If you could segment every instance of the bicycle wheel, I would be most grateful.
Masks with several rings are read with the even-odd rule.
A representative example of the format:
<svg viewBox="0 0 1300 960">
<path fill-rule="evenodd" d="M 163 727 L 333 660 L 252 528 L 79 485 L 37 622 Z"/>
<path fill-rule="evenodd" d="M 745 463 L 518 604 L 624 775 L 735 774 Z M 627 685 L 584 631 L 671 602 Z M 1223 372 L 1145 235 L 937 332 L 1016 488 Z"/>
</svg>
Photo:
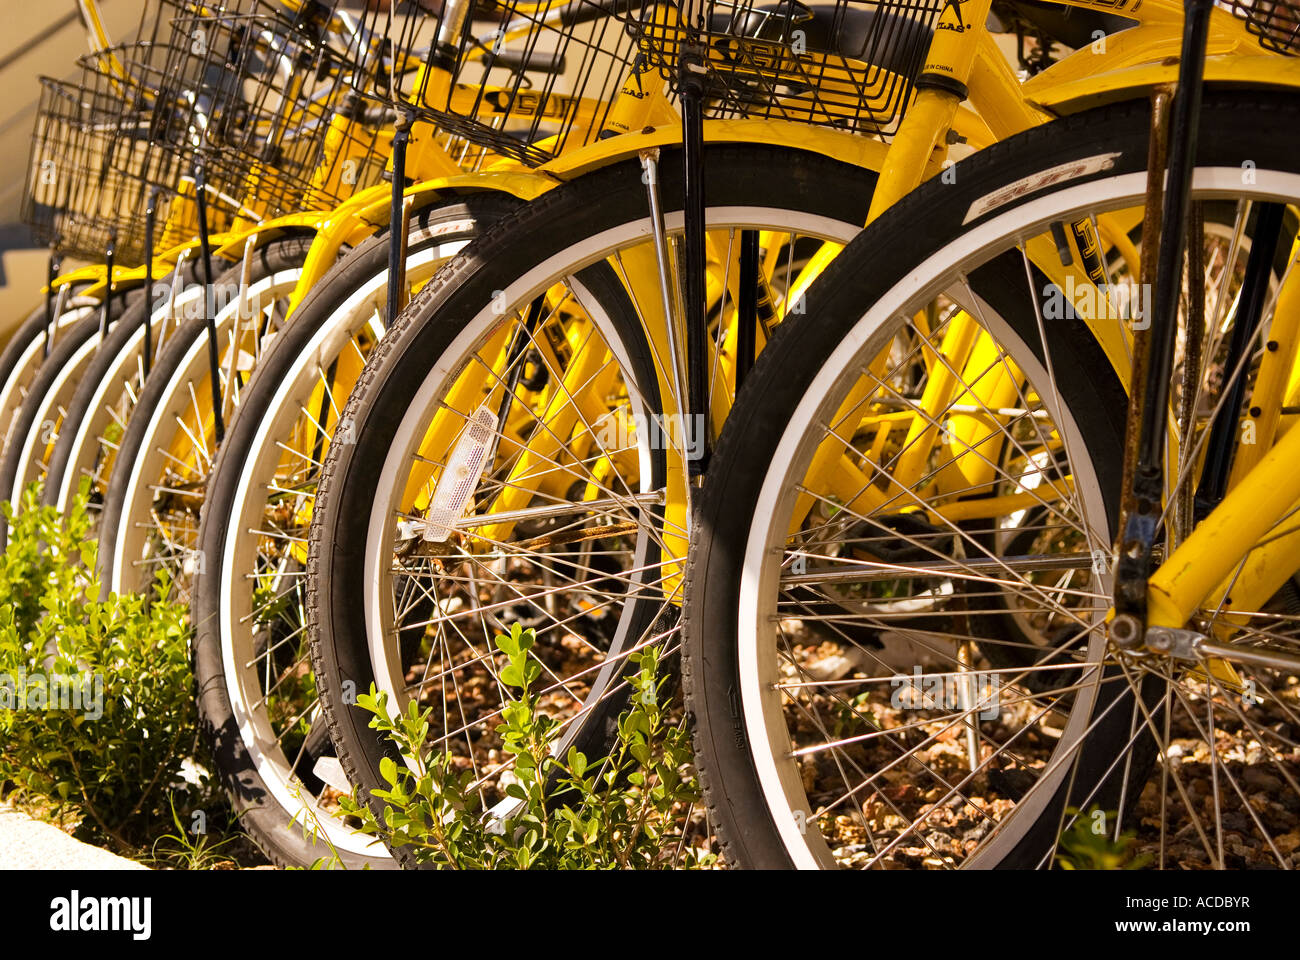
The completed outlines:
<svg viewBox="0 0 1300 960">
<path fill-rule="evenodd" d="M 440 273 L 378 348 L 343 412 L 356 442 L 329 448 L 312 523 L 308 571 L 313 658 L 331 734 L 350 780 L 366 791 L 382 783 L 377 766 L 388 750 L 349 695 L 375 684 L 398 710 L 413 696 L 433 709 L 433 748 L 452 750 L 486 809 L 502 803 L 509 764 L 494 732 L 507 692 L 499 682 L 492 636 L 515 622 L 536 628 L 544 681 L 543 708 L 563 723 L 560 749 L 600 750 L 619 707 L 626 654 L 651 641 L 675 649 L 685 534 L 683 448 L 701 436 L 677 418 L 647 202 L 640 164 L 624 163 L 558 188 L 499 225 Z M 874 174 L 795 150 L 719 146 L 706 159 L 715 373 L 732 363 L 727 317 L 734 309 L 734 258 L 743 230 L 757 231 L 777 320 L 810 249 L 851 239 L 866 215 Z M 669 233 L 681 230 L 679 156 L 673 152 L 661 164 Z M 468 464 L 469 480 L 454 494 L 438 470 L 449 458 Z M 711 400 L 719 420 L 731 402 L 720 373 Z"/>
<path fill-rule="evenodd" d="M 120 593 L 147 591 L 160 569 L 166 569 L 178 587 L 172 598 L 188 602 L 190 580 L 203 557 L 195 551 L 200 507 L 217 448 L 206 318 L 195 316 L 171 334 L 139 398 L 116 451 L 101 515 L 97 567 L 104 589 Z M 284 323 L 286 303 L 298 280 L 312 238 L 295 236 L 273 240 L 254 251 L 246 290 L 241 290 L 246 264 L 237 264 L 214 281 L 215 324 L 218 338 L 218 386 L 226 422 L 238 406 L 243 389 L 260 356 Z"/>
<path fill-rule="evenodd" d="M 157 281 L 148 302 L 139 301 L 124 313 L 93 357 L 63 414 L 62 423 L 47 462 L 43 502 L 62 511 L 69 507 L 83 478 L 89 478 L 89 509 L 97 522 L 111 472 L 113 457 L 144 386 L 145 322 L 150 323 L 151 369 L 172 331 L 200 304 L 203 292 L 196 258 L 187 256 L 178 268 Z"/>
<path fill-rule="evenodd" d="M 312 513 L 320 462 L 338 426 L 338 413 L 364 362 L 382 334 L 387 313 L 388 237 L 383 233 L 359 245 L 311 291 L 250 378 L 208 482 L 198 537 L 199 552 L 214 562 L 196 575 L 191 620 L 196 624 L 195 665 L 200 711 L 211 740 L 216 766 L 246 829 L 268 856 L 279 864 L 307 865 L 334 850 L 349 866 L 393 864 L 382 843 L 356 833 L 339 815 L 335 797 L 345 782 L 319 711 L 306 638 L 303 579 L 307 525 Z M 406 263 L 406 283 L 418 290 L 441 265 L 487 225 L 519 204 L 512 198 L 484 194 L 422 210 L 413 218 Z"/>
<path fill-rule="evenodd" d="M 1292 734 L 1296 678 L 1238 664 L 1235 684 L 1214 667 L 1190 669 L 1164 657 L 1121 655 L 1108 646 L 1105 627 L 1126 411 L 1126 353 L 1102 350 L 1136 313 L 1121 309 L 1118 278 L 1101 274 L 1070 291 L 1058 285 L 1060 225 L 1099 229 L 1104 249 L 1117 235 L 1107 218 L 1129 221 L 1144 206 L 1149 109 L 1146 102 L 1105 107 L 1024 134 L 957 165 L 955 183 L 931 182 L 902 202 L 848 248 L 808 294 L 810 316 L 782 332 L 732 415 L 708 478 L 688 574 L 686 680 L 700 774 L 717 832 L 731 863 L 746 867 L 1048 867 L 1070 851 L 1070 834 L 1101 824 L 1112 839 L 1131 828 L 1157 862 L 1292 865 L 1300 760 Z M 1270 133 L 1300 110 L 1294 98 L 1255 93 L 1206 97 L 1193 199 L 1234 205 L 1233 235 L 1270 243 L 1258 207 L 1300 198 L 1300 160 Z M 1213 374 L 1240 282 L 1238 270 L 1207 267 L 1205 360 L 1199 380 L 1205 408 L 1227 396 Z M 1247 611 L 1244 643 L 1296 651 L 1289 580 Z M 1091 244 L 1069 244 L 1075 270 L 1104 261 Z M 1190 443 L 1172 477 L 1195 473 Z M 1285 247 L 1296 235 L 1293 209 L 1279 237 Z"/>
<path fill-rule="evenodd" d="M 26 387 L 21 406 L 16 410 L 11 423 L 12 436 L 0 460 L 0 498 L 19 502 L 23 490 L 33 482 L 44 481 L 50 451 L 62 430 L 64 414 L 73 394 L 101 345 L 100 328 L 102 320 L 100 309 L 86 309 L 77 322 L 66 327 L 45 360 L 34 373 Z M 109 310 L 109 323 L 115 323 L 141 295 L 140 290 L 116 294 Z"/>
<path fill-rule="evenodd" d="M 97 304 L 94 300 L 83 297 L 70 297 L 56 319 L 47 344 L 44 306 L 33 311 L 9 340 L 0 356 L 0 417 L 3 423 L 3 448 L 7 448 L 8 442 L 14 431 L 14 422 L 37 371 L 45 361 L 48 350 L 52 350 L 67 330 L 92 312 Z"/>
</svg>

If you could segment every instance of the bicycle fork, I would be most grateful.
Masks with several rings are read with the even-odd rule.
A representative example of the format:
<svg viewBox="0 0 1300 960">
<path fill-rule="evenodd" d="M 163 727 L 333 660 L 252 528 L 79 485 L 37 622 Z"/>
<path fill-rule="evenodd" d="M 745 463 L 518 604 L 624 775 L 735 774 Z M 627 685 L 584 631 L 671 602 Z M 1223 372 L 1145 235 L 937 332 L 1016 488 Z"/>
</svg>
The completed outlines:
<svg viewBox="0 0 1300 960">
<path fill-rule="evenodd" d="M 48 358 L 50 350 L 55 320 L 61 312 L 65 297 L 66 285 L 55 291 L 55 282 L 61 270 L 62 259 L 52 247 L 47 266 L 47 279 L 45 303 L 45 319 L 43 335 L 42 352 L 43 358 Z"/>
<path fill-rule="evenodd" d="M 215 316 L 215 302 L 212 271 L 212 259 L 207 211 L 207 199 L 204 167 L 200 160 L 195 169 L 195 189 L 204 291 L 204 309 L 208 342 L 208 354 L 215 441 L 219 446 L 224 440 L 223 404 L 219 379 L 220 369 L 218 338 Z"/>
<path fill-rule="evenodd" d="M 145 248 L 144 255 L 146 302 L 145 307 L 143 353 L 143 375 L 146 379 L 151 371 L 153 350 L 152 311 L 154 296 L 154 286 L 153 263 L 157 209 L 161 191 L 161 187 L 154 187 L 151 191 L 146 209 L 145 224 Z"/>
<path fill-rule="evenodd" d="M 1145 345 L 1135 343 L 1132 400 L 1126 433 L 1126 459 L 1113 594 L 1114 616 L 1109 625 L 1109 640 L 1122 650 L 1153 652 L 1192 662 L 1216 659 L 1294 670 L 1300 668 L 1300 657 L 1225 645 L 1185 627 L 1188 606 L 1214 594 L 1239 564 L 1240 554 L 1206 547 L 1218 541 L 1247 543 L 1250 565 L 1257 567 L 1292 542 L 1286 535 L 1260 549 L 1252 548 L 1294 501 L 1295 491 L 1274 482 L 1278 468 L 1300 455 L 1300 430 L 1292 430 L 1229 495 L 1227 486 L 1251 339 L 1261 316 L 1281 216 L 1276 204 L 1261 204 L 1257 219 L 1258 253 L 1252 247 L 1228 353 L 1228 374 L 1236 378 L 1210 429 L 1209 454 L 1197 490 L 1194 518 L 1203 521 L 1153 574 L 1153 548 L 1162 528 L 1168 405 L 1174 367 L 1184 260 L 1184 235 L 1192 214 L 1190 201 L 1203 87 L 1203 71 L 1208 25 L 1213 0 L 1187 0 L 1180 74 L 1170 116 L 1166 151 L 1162 93 L 1154 98 L 1146 238 L 1152 238 L 1159 224 L 1158 248 L 1152 251 L 1147 241 L 1142 256 L 1144 282 L 1150 278 L 1150 263 L 1154 260 L 1154 293 Z M 1203 310 L 1203 302 L 1189 311 L 1188 340 L 1197 356 L 1203 330 L 1191 328 Z M 1186 409 L 1179 416 L 1185 444 L 1192 441 Z M 1250 609 L 1242 588 L 1232 587 L 1238 609 Z M 1256 592 L 1277 578 L 1261 574 Z M 1184 391 L 1197 382 L 1191 371 L 1184 378 Z M 1237 509 L 1244 499 L 1252 506 L 1247 512 Z M 1199 253 L 1191 257 L 1194 267 L 1200 263 Z M 1199 231 L 1191 243 L 1203 242 Z"/>
</svg>

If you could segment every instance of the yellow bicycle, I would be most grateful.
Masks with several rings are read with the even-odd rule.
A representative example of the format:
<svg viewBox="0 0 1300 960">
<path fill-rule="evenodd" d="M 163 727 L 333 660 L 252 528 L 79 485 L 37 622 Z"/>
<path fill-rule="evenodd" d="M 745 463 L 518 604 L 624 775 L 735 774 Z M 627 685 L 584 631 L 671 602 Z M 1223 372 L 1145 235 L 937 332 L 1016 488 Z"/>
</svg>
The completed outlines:
<svg viewBox="0 0 1300 960">
<path fill-rule="evenodd" d="M 1167 91 L 1098 108 L 1027 133 L 956 165 L 954 183 L 932 182 L 888 212 L 844 253 L 808 294 L 817 306 L 770 347 L 785 359 L 756 369 L 755 386 L 733 410 L 701 507 L 689 574 L 687 675 L 700 769 L 718 833 L 731 862 L 748 867 L 972 868 L 1069 864 L 1080 835 L 1136 836 L 1136 853 L 1158 867 L 1294 867 L 1300 763 L 1293 733 L 1300 657 L 1296 626 L 1296 483 L 1291 469 L 1300 293 L 1300 167 L 1280 131 L 1300 107 L 1288 75 L 1226 90 L 1196 76 L 1210 5 L 1191 3 L 1175 108 Z M 1096 283 L 1059 285 L 1032 255 L 1065 225 L 1119 215 L 1151 215 L 1137 273 L 1124 275 L 1103 248 Z M 1110 357 L 1095 332 L 1100 318 L 1135 330 L 1133 357 Z M 1249 23 L 1278 49 L 1296 52 L 1285 30 L 1270 32 L 1261 15 Z"/>
</svg>

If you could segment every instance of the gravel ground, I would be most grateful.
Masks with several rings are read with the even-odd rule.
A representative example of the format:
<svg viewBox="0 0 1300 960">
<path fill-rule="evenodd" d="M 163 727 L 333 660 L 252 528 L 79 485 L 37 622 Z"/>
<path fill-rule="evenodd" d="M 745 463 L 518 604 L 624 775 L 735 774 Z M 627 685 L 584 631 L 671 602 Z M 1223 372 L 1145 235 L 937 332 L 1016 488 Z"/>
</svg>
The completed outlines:
<svg viewBox="0 0 1300 960">
<path fill-rule="evenodd" d="M 143 870 L 147 867 L 74 839 L 55 826 L 37 821 L 8 805 L 0 805 L 0 870 L 44 869 Z"/>
</svg>

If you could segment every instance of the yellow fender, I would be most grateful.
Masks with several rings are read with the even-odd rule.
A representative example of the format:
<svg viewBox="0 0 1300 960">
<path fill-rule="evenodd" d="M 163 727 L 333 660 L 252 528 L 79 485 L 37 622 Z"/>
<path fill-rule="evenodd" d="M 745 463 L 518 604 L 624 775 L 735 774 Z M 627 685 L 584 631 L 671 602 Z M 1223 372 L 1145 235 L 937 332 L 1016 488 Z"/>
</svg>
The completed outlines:
<svg viewBox="0 0 1300 960">
<path fill-rule="evenodd" d="M 92 264 L 61 275 L 54 280 L 53 286 L 56 290 L 68 284 L 89 283 L 82 295 L 97 297 L 102 296 L 105 284 L 105 264 Z M 199 238 L 192 238 L 156 255 L 153 262 L 153 274 L 156 281 L 171 271 L 177 262 L 186 251 L 197 250 L 199 246 Z M 145 281 L 146 273 L 144 265 L 134 267 L 114 267 L 113 282 L 115 287 L 136 285 Z M 217 234 L 212 237 L 212 242 L 222 244 L 223 251 L 230 242 L 228 234 Z M 42 293 L 47 292 L 48 287 L 42 286 Z"/>
<path fill-rule="evenodd" d="M 1182 0 L 1141 0 L 1140 13 L 1137 3 L 1131 4 L 1142 22 L 1077 51 L 1024 83 L 1022 93 L 1033 105 L 1049 113 L 1063 115 L 1134 97 L 1157 86 L 1177 82 L 1183 13 Z M 1255 37 L 1247 32 L 1244 22 L 1223 9 L 1213 9 L 1207 36 L 1206 82 L 1243 82 L 1282 87 L 1300 87 L 1300 60 L 1264 52 Z M 1123 15 L 1125 10 L 1099 3 L 1098 7 Z"/>
<path fill-rule="evenodd" d="M 435 178 L 409 187 L 403 195 L 411 201 L 413 211 L 420 211 L 445 198 L 496 191 L 530 202 L 561 183 L 591 171 L 638 156 L 639 151 L 681 144 L 680 126 L 671 125 L 599 141 L 532 171 L 514 164 L 502 164 L 502 169 Z M 303 215 L 297 224 L 316 230 L 316 239 L 306 260 L 302 277 L 289 302 L 290 315 L 333 265 L 343 244 L 355 244 L 388 226 L 391 218 L 391 187 L 384 183 L 359 193 L 329 214 Z M 705 143 L 750 143 L 797 147 L 871 170 L 879 170 L 887 150 L 885 143 L 846 132 L 783 121 L 743 120 L 705 121 L 704 136 Z M 940 165 L 936 162 L 927 174 L 937 171 Z"/>
<path fill-rule="evenodd" d="M 132 289 L 143 284 L 146 277 L 144 266 L 130 267 L 131 268 L 114 266 L 112 277 L 112 285 L 116 292 Z M 102 299 L 108 285 L 104 270 L 104 265 L 98 265 L 96 269 L 97 273 L 95 281 L 83 291 L 82 295 L 92 297 L 96 299 Z M 163 266 L 164 273 L 170 271 L 170 266 Z M 155 278 L 161 275 L 155 271 Z"/>
<path fill-rule="evenodd" d="M 356 244 L 374 232 L 358 215 L 359 211 L 391 194 L 391 187 L 386 184 L 380 184 L 360 191 L 329 212 L 318 216 L 314 226 L 315 237 L 304 262 L 302 273 L 289 301 L 287 315 L 292 315 L 308 292 L 334 266 L 341 248 L 346 244 Z"/>
<path fill-rule="evenodd" d="M 506 171 L 484 171 L 477 173 L 441 177 L 416 184 L 404 190 L 404 197 L 412 201 L 412 210 L 422 210 L 444 198 L 476 193 L 504 193 L 526 201 L 534 199 L 558 184 L 556 180 L 537 172 L 524 169 Z M 391 190 L 356 212 L 356 217 L 370 227 L 370 233 L 389 225 L 391 212 Z"/>
<path fill-rule="evenodd" d="M 1162 62 L 1116 70 L 1105 75 L 1054 87 L 1034 102 L 1044 108 L 1061 116 L 1093 107 L 1145 95 L 1155 87 L 1177 83 L 1179 64 Z M 1300 59 L 1261 54 L 1244 56 L 1228 54 L 1206 58 L 1205 80 L 1208 85 L 1219 83 L 1247 83 L 1255 85 L 1292 89 L 1300 87 Z"/>
<path fill-rule="evenodd" d="M 332 212 L 317 225 L 317 233 L 304 265 L 302 276 L 290 299 L 289 314 L 295 310 L 309 291 L 335 264 L 340 249 L 346 244 L 355 245 L 390 224 L 391 188 L 388 184 L 381 184 L 358 193 Z M 422 210 L 445 197 L 477 192 L 503 192 L 529 200 L 555 185 L 554 181 L 531 172 L 485 172 L 442 177 L 411 186 L 403 194 L 412 200 L 412 211 Z"/>
<path fill-rule="evenodd" d="M 214 253 L 233 261 L 239 261 L 248 253 L 250 239 L 254 250 L 278 238 L 294 234 L 315 234 L 314 239 L 304 265 L 304 271 L 291 297 L 288 310 L 292 313 L 305 293 L 331 266 L 341 245 L 349 239 L 348 231 L 338 231 L 337 224 L 351 220 L 351 211 L 371 193 L 386 187 L 363 190 L 335 209 L 298 212 L 258 223 L 245 229 L 230 232 L 212 240 Z M 185 246 L 195 245 L 198 241 L 192 241 Z"/>
<path fill-rule="evenodd" d="M 330 217 L 333 211 L 309 211 L 290 214 L 258 223 L 246 229 L 231 232 L 211 239 L 214 253 L 232 260 L 243 258 L 249 238 L 256 238 L 255 249 L 272 240 L 290 233 L 317 232 Z"/>
<path fill-rule="evenodd" d="M 643 150 L 673 147 L 681 143 L 680 126 L 671 125 L 599 141 L 566 154 L 532 171 L 513 166 L 506 170 L 466 174 L 427 181 L 408 188 L 403 195 L 414 200 L 413 209 L 420 209 L 445 197 L 484 192 L 503 192 L 530 202 L 562 183 L 594 170 L 636 157 Z M 786 121 L 762 120 L 706 120 L 703 131 L 705 143 L 767 144 L 805 150 L 868 169 L 879 169 L 888 148 L 883 142 L 847 132 Z M 389 225 L 392 195 L 387 192 L 355 215 L 377 230 Z"/>
<path fill-rule="evenodd" d="M 804 150 L 867 169 L 879 170 L 887 150 L 887 145 L 878 140 L 842 131 L 787 121 L 738 119 L 706 121 L 702 130 L 705 143 L 764 144 Z M 597 142 L 561 156 L 538 170 L 565 182 L 596 169 L 634 157 L 643 150 L 674 147 L 681 143 L 681 127 L 675 124 Z"/>
<path fill-rule="evenodd" d="M 89 283 L 93 285 L 102 286 L 105 274 L 105 264 L 96 264 L 82 267 L 61 275 L 54 279 L 52 286 L 56 290 L 65 286 L 85 283 Z M 42 293 L 48 292 L 49 287 L 42 285 Z"/>
</svg>

